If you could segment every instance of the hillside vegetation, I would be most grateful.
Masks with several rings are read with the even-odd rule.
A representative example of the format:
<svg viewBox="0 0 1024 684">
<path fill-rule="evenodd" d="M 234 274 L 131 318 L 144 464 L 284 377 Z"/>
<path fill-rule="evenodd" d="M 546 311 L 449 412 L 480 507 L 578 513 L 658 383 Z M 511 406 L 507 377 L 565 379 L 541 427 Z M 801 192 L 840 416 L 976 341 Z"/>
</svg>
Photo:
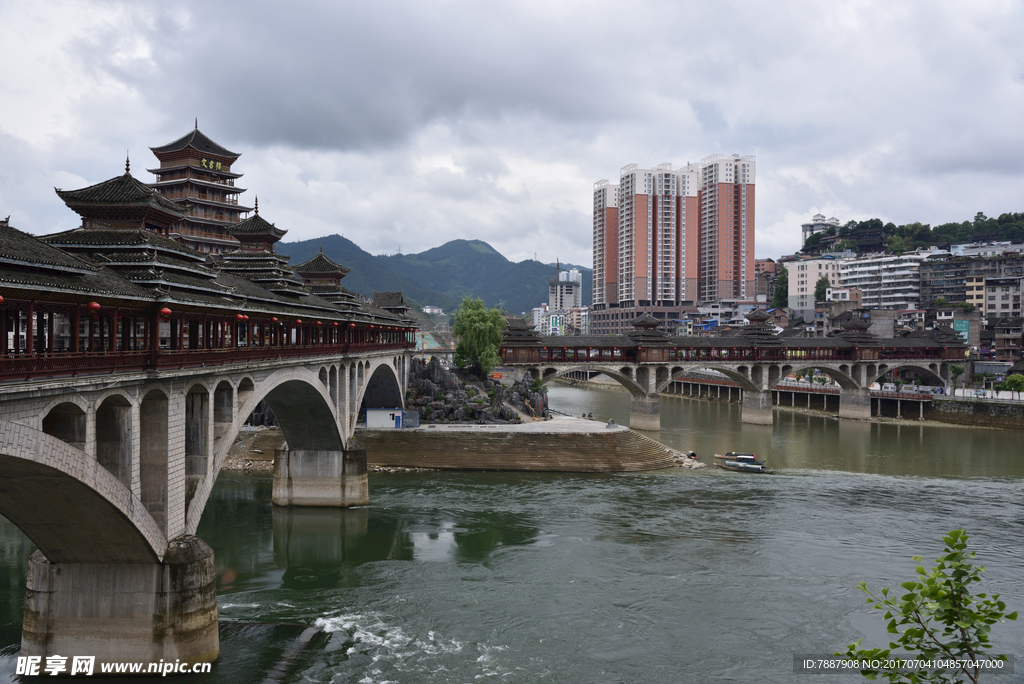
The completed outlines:
<svg viewBox="0 0 1024 684">
<path fill-rule="evenodd" d="M 510 261 L 486 243 L 478 240 L 456 240 L 418 254 L 401 254 L 386 256 L 373 256 L 339 234 L 311 240 L 276 244 L 276 251 L 291 256 L 291 265 L 297 265 L 315 256 L 322 247 L 324 255 L 352 271 L 341 283 L 348 289 L 369 296 L 375 291 L 402 291 L 408 299 L 419 306 L 436 305 L 449 312 L 457 308 L 465 297 L 480 298 L 489 307 L 500 308 L 516 314 L 521 314 L 548 300 L 548 281 L 555 276 L 555 265 L 531 260 L 515 263 Z M 591 269 L 579 266 L 563 265 L 563 270 L 574 267 L 583 273 L 583 303 L 590 304 L 592 290 Z"/>
</svg>

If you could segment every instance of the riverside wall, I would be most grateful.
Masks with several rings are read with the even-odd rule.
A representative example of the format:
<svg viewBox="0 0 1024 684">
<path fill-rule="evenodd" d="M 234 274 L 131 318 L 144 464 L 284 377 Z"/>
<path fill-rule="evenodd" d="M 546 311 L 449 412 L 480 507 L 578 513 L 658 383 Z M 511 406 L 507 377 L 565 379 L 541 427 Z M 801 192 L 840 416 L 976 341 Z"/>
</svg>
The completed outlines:
<svg viewBox="0 0 1024 684">
<path fill-rule="evenodd" d="M 1024 429 L 1024 405 L 977 401 L 967 399 L 961 400 L 934 400 L 924 408 L 924 419 L 957 424 L 1018 429 Z"/>
<path fill-rule="evenodd" d="M 672 467 L 676 452 L 653 440 L 621 426 L 609 429 L 604 424 L 577 420 L 572 422 L 585 425 L 580 429 L 543 429 L 547 425 L 561 421 L 514 426 L 496 425 L 462 426 L 429 426 L 413 429 L 357 430 L 356 437 L 366 450 L 368 466 L 470 470 L 572 472 L 613 472 L 654 470 Z"/>
</svg>

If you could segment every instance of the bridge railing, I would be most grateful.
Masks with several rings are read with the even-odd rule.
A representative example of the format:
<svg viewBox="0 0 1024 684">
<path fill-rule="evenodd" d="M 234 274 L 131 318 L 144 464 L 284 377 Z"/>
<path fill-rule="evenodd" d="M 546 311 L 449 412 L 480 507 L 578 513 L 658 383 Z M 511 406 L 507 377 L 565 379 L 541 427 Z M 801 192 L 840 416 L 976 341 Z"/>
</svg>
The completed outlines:
<svg viewBox="0 0 1024 684">
<path fill-rule="evenodd" d="M 142 372 L 155 370 L 212 366 L 268 360 L 362 353 L 377 351 L 402 351 L 413 348 L 412 342 L 393 343 L 349 343 L 330 345 L 259 346 L 180 350 L 161 350 L 155 353 L 147 350 L 106 352 L 64 352 L 0 355 L 0 382 L 8 380 L 104 373 Z"/>
</svg>

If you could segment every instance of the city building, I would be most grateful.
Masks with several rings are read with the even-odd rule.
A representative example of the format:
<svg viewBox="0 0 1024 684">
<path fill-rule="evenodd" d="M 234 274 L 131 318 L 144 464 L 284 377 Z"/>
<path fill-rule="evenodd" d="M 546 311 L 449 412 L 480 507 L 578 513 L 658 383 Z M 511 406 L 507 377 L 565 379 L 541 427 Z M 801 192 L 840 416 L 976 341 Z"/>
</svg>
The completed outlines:
<svg viewBox="0 0 1024 684">
<path fill-rule="evenodd" d="M 244 219 L 253 208 L 240 205 L 238 196 L 246 190 L 235 186 L 235 181 L 243 175 L 232 171 L 232 166 L 241 154 L 230 151 L 211 140 L 197 128 L 165 146 L 150 148 L 161 164 L 159 168 L 147 170 L 156 176 L 155 182 L 149 185 L 160 195 L 182 206 L 185 211 L 184 219 L 171 226 L 168 236 L 197 251 L 216 254 L 237 249 L 240 244 L 230 228 Z"/>
<path fill-rule="evenodd" d="M 839 275 L 839 286 L 844 287 L 856 287 L 861 291 L 863 306 L 868 309 L 883 309 L 894 310 L 917 308 L 921 300 L 921 284 L 920 271 L 922 264 L 940 252 L 934 248 L 929 250 L 919 250 L 901 255 L 885 254 L 878 254 L 846 259 L 840 262 Z M 790 278 L 792 284 L 793 278 L 791 273 Z"/>
<path fill-rule="evenodd" d="M 985 298 L 983 314 L 990 323 L 994 323 L 1000 319 L 1010 317 L 1018 317 L 1022 316 L 1021 301 L 1021 278 L 986 278 L 985 285 Z"/>
<path fill-rule="evenodd" d="M 713 155 L 674 171 L 670 163 L 643 170 L 633 163 L 622 168 L 617 186 L 603 179 L 595 184 L 593 205 L 594 299 L 590 317 L 591 334 L 616 334 L 630 329 L 626 322 L 646 313 L 661 321 L 664 328 L 670 327 L 670 322 L 684 319 L 687 307 L 720 299 L 754 299 L 756 292 L 754 270 L 755 187 L 755 160 L 753 156 Z"/>
<path fill-rule="evenodd" d="M 549 282 L 548 292 L 549 296 L 548 306 L 552 309 L 577 309 L 582 307 L 582 275 L 577 268 L 566 272 L 559 271 L 556 279 Z"/>
<path fill-rule="evenodd" d="M 854 252 L 846 252 L 827 253 L 817 257 L 801 257 L 786 264 L 788 272 L 788 287 L 787 306 L 799 316 L 811 321 L 815 310 L 815 290 L 820 277 L 828 277 L 831 286 L 838 286 L 840 279 L 840 264 L 855 257 Z"/>
<path fill-rule="evenodd" d="M 930 306 L 938 299 L 944 299 L 949 303 L 970 303 L 980 308 L 985 278 L 1017 278 L 1024 277 L 1024 254 L 1013 250 L 1006 250 L 999 253 L 956 256 L 945 252 L 938 251 L 929 259 L 922 263 L 920 271 L 921 285 L 921 305 Z"/>
<path fill-rule="evenodd" d="M 755 259 L 754 263 L 755 283 L 755 295 L 764 295 L 770 300 L 774 294 L 774 286 L 776 275 L 776 262 L 770 258 L 764 259 Z"/>
<path fill-rule="evenodd" d="M 802 245 L 806 244 L 809 237 L 814 234 L 825 232 L 830 228 L 838 229 L 840 224 L 837 218 L 827 218 L 822 214 L 815 214 L 812 218 L 810 222 L 802 224 Z"/>
</svg>

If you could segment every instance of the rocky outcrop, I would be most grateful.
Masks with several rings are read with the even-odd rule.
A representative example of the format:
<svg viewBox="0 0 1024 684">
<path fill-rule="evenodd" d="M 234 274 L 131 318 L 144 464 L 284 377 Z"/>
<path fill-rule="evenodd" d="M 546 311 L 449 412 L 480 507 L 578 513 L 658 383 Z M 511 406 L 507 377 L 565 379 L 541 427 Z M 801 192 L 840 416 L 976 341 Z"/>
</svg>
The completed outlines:
<svg viewBox="0 0 1024 684">
<path fill-rule="evenodd" d="M 547 395 L 543 388 L 535 389 L 529 374 L 513 385 L 505 386 L 487 379 L 482 381 L 472 378 L 462 379 L 455 373 L 445 369 L 434 357 L 428 364 L 415 357 L 410 368 L 409 387 L 406 398 L 406 407 L 419 411 L 421 423 L 474 422 L 497 423 L 515 422 L 526 418 L 543 418 L 547 416 Z"/>
</svg>

